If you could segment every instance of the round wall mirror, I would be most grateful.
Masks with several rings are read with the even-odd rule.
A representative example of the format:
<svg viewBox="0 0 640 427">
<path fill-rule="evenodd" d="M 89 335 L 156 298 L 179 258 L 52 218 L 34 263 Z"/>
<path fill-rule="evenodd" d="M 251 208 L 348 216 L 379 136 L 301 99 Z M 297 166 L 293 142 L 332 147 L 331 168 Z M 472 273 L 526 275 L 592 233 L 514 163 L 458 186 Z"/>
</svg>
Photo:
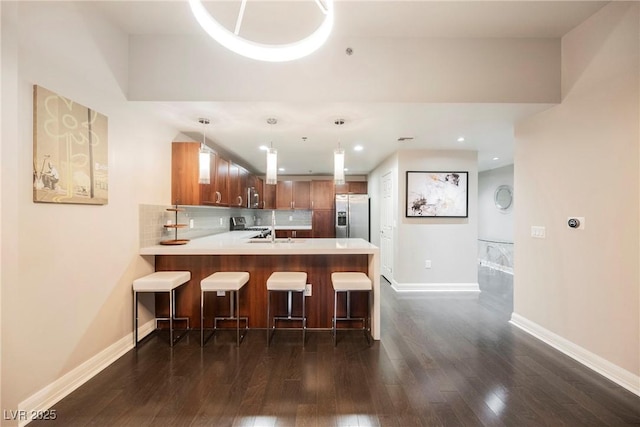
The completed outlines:
<svg viewBox="0 0 640 427">
<path fill-rule="evenodd" d="M 496 188 L 494 195 L 494 202 L 497 208 L 504 211 L 510 208 L 513 202 L 513 190 L 511 186 L 507 185 L 501 185 Z"/>
</svg>

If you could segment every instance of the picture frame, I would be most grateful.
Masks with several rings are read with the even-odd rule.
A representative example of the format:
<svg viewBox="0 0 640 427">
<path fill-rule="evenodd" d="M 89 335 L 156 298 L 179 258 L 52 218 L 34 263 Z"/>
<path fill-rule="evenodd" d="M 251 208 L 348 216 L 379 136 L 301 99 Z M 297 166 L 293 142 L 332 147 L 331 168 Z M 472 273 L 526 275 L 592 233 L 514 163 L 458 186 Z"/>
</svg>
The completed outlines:
<svg viewBox="0 0 640 427">
<path fill-rule="evenodd" d="M 108 204 L 108 118 L 92 109 L 57 94 L 41 86 L 33 85 L 33 201 L 38 203 L 104 205 Z"/>
<path fill-rule="evenodd" d="M 435 217 L 444 218 L 468 218 L 468 171 L 406 171 L 406 217 L 413 218 Z"/>
</svg>

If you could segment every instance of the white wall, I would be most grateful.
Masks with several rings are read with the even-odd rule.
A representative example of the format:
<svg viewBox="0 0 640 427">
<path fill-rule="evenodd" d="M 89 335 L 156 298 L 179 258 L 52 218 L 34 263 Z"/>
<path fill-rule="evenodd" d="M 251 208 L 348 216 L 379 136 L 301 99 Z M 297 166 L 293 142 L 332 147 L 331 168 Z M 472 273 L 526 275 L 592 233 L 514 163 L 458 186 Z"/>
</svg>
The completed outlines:
<svg viewBox="0 0 640 427">
<path fill-rule="evenodd" d="M 515 128 L 515 191 L 517 199 L 515 230 L 514 322 L 537 330 L 539 335 L 545 335 L 559 347 L 569 347 L 599 369 L 640 394 L 640 279 L 639 270 L 640 244 L 640 149 L 640 4 L 633 2 L 612 2 L 564 37 L 562 41 L 563 100 L 560 105 L 523 121 Z M 569 229 L 566 225 L 567 217 L 585 216 L 587 226 L 583 231 Z M 546 226 L 546 239 L 534 239 L 529 234 L 533 225 Z"/>
<path fill-rule="evenodd" d="M 79 3 L 2 2 L 2 150 L 1 155 L 2 233 L 1 283 L 2 299 L 2 409 L 15 411 L 21 402 L 132 332 L 131 280 L 154 270 L 152 264 L 138 255 L 138 204 L 169 204 L 171 141 L 178 130 L 168 128 L 137 105 L 126 102 L 127 36 L 85 12 Z M 37 204 L 32 202 L 32 84 L 38 84 L 106 115 L 109 121 L 109 204 L 104 206 Z"/>
<path fill-rule="evenodd" d="M 369 193 L 380 199 L 379 179 L 386 171 L 395 170 L 394 187 L 397 194 L 395 212 L 393 285 L 397 290 L 426 290 L 477 289 L 477 176 L 477 151 L 413 150 L 403 150 L 377 167 L 369 176 L 370 188 L 377 188 Z M 406 171 L 449 171 L 469 171 L 469 195 L 468 218 L 409 218 L 405 217 L 406 195 Z M 379 203 L 374 203 L 372 198 L 372 236 L 379 236 Z M 432 269 L 425 269 L 425 260 L 432 260 Z M 371 240 L 375 243 L 380 240 Z"/>
<path fill-rule="evenodd" d="M 516 196 L 514 191 L 514 203 L 506 210 L 501 210 L 496 207 L 494 200 L 495 190 L 502 185 L 510 185 L 513 189 L 514 169 L 514 165 L 508 165 L 503 167 L 481 172 L 478 177 L 478 235 L 479 239 L 504 242 L 513 242 L 514 213 Z"/>
</svg>

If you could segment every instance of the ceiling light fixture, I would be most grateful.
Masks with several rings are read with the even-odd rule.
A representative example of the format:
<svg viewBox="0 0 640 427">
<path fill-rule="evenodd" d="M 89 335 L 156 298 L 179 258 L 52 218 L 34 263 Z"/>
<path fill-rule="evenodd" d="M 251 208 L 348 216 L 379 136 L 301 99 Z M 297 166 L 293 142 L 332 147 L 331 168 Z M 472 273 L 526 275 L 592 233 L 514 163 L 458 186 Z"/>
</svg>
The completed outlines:
<svg viewBox="0 0 640 427">
<path fill-rule="evenodd" d="M 341 148 L 339 140 L 338 142 L 338 148 L 334 152 L 334 183 L 337 185 L 341 185 L 345 183 L 344 165 L 345 157 L 344 150 Z M 340 126 L 345 123 L 344 119 L 338 119 L 334 122 L 336 126 Z"/>
<path fill-rule="evenodd" d="M 464 142 L 465 140 L 465 138 L 464 137 L 460 137 L 456 140 L 459 142 Z"/>
<path fill-rule="evenodd" d="M 239 36 L 240 27 L 244 13 L 246 0 L 243 0 L 236 23 L 235 32 L 230 31 L 213 18 L 203 5 L 201 0 L 189 0 L 191 11 L 202 28 L 215 40 L 226 48 L 240 55 L 257 60 L 271 62 L 282 62 L 294 60 L 307 56 L 322 46 L 328 38 L 332 30 L 334 18 L 333 0 L 323 0 L 324 4 L 319 0 L 315 0 L 325 17 L 321 25 L 307 37 L 295 42 L 284 44 L 265 44 L 252 41 Z"/>
<path fill-rule="evenodd" d="M 269 185 L 277 185 L 277 150 L 273 148 L 273 142 L 271 142 L 271 146 L 268 149 L 266 158 L 267 166 L 265 183 Z M 267 123 L 272 127 L 277 123 L 277 119 L 273 118 L 267 118 Z"/>
<path fill-rule="evenodd" d="M 205 118 L 199 118 L 198 120 L 203 126 L 203 139 L 199 153 L 199 184 L 210 184 L 210 151 L 206 144 L 206 126 L 210 123 L 209 119 Z"/>
<path fill-rule="evenodd" d="M 363 146 L 361 145 L 357 145 L 353 148 L 355 152 L 356 151 L 361 151 L 363 150 Z"/>
</svg>

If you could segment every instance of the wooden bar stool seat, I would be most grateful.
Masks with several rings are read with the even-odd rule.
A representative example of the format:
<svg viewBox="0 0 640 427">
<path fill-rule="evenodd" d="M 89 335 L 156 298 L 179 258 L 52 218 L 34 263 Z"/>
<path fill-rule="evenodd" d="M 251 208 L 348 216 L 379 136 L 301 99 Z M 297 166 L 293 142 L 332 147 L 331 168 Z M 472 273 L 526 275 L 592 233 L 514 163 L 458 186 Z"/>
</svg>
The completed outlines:
<svg viewBox="0 0 640 427">
<path fill-rule="evenodd" d="M 289 321 L 291 320 L 302 321 L 302 335 L 303 347 L 305 344 L 306 318 L 306 300 L 304 292 L 306 286 L 307 272 L 273 272 L 266 282 L 267 292 L 267 342 L 268 346 L 275 331 L 277 320 L 284 320 Z M 272 292 L 287 292 L 287 316 L 277 316 L 271 317 L 270 309 Z M 302 296 L 302 317 L 292 317 L 292 292 L 300 293 Z"/>
<path fill-rule="evenodd" d="M 204 305 L 206 292 L 230 292 L 230 298 L 229 316 L 214 316 L 213 331 L 207 338 L 207 341 L 218 330 L 217 321 L 236 320 L 236 344 L 238 347 L 246 334 L 248 327 L 248 317 L 240 317 L 240 301 L 239 296 L 241 288 L 249 281 L 250 275 L 248 272 L 216 272 L 203 279 L 200 283 L 201 287 L 200 305 L 201 323 L 201 346 L 205 345 L 204 328 Z M 245 321 L 245 326 L 242 336 L 240 333 L 240 321 Z"/>
<path fill-rule="evenodd" d="M 153 273 L 137 279 L 133 281 L 134 305 L 134 346 L 138 347 L 138 293 L 147 292 L 159 293 L 164 292 L 169 294 L 169 318 L 155 318 L 157 330 L 157 320 L 169 320 L 170 346 L 172 346 L 184 336 L 184 333 L 174 339 L 174 329 L 173 324 L 174 320 L 186 320 L 187 324 L 187 332 L 189 328 L 189 317 L 179 318 L 175 317 L 175 292 L 178 287 L 188 282 L 191 278 L 191 273 L 188 271 L 163 271 Z"/>
<path fill-rule="evenodd" d="M 363 325 L 363 329 L 368 344 L 371 345 L 371 307 L 372 285 L 371 279 L 365 274 L 361 272 L 334 272 L 331 276 L 334 293 L 334 312 L 332 322 L 332 330 L 334 342 L 334 346 L 337 345 L 337 321 L 361 321 Z M 368 313 L 367 317 L 351 317 L 351 307 L 350 298 L 351 292 L 368 292 Z M 346 317 L 337 317 L 337 297 L 339 292 L 346 292 Z"/>
</svg>

